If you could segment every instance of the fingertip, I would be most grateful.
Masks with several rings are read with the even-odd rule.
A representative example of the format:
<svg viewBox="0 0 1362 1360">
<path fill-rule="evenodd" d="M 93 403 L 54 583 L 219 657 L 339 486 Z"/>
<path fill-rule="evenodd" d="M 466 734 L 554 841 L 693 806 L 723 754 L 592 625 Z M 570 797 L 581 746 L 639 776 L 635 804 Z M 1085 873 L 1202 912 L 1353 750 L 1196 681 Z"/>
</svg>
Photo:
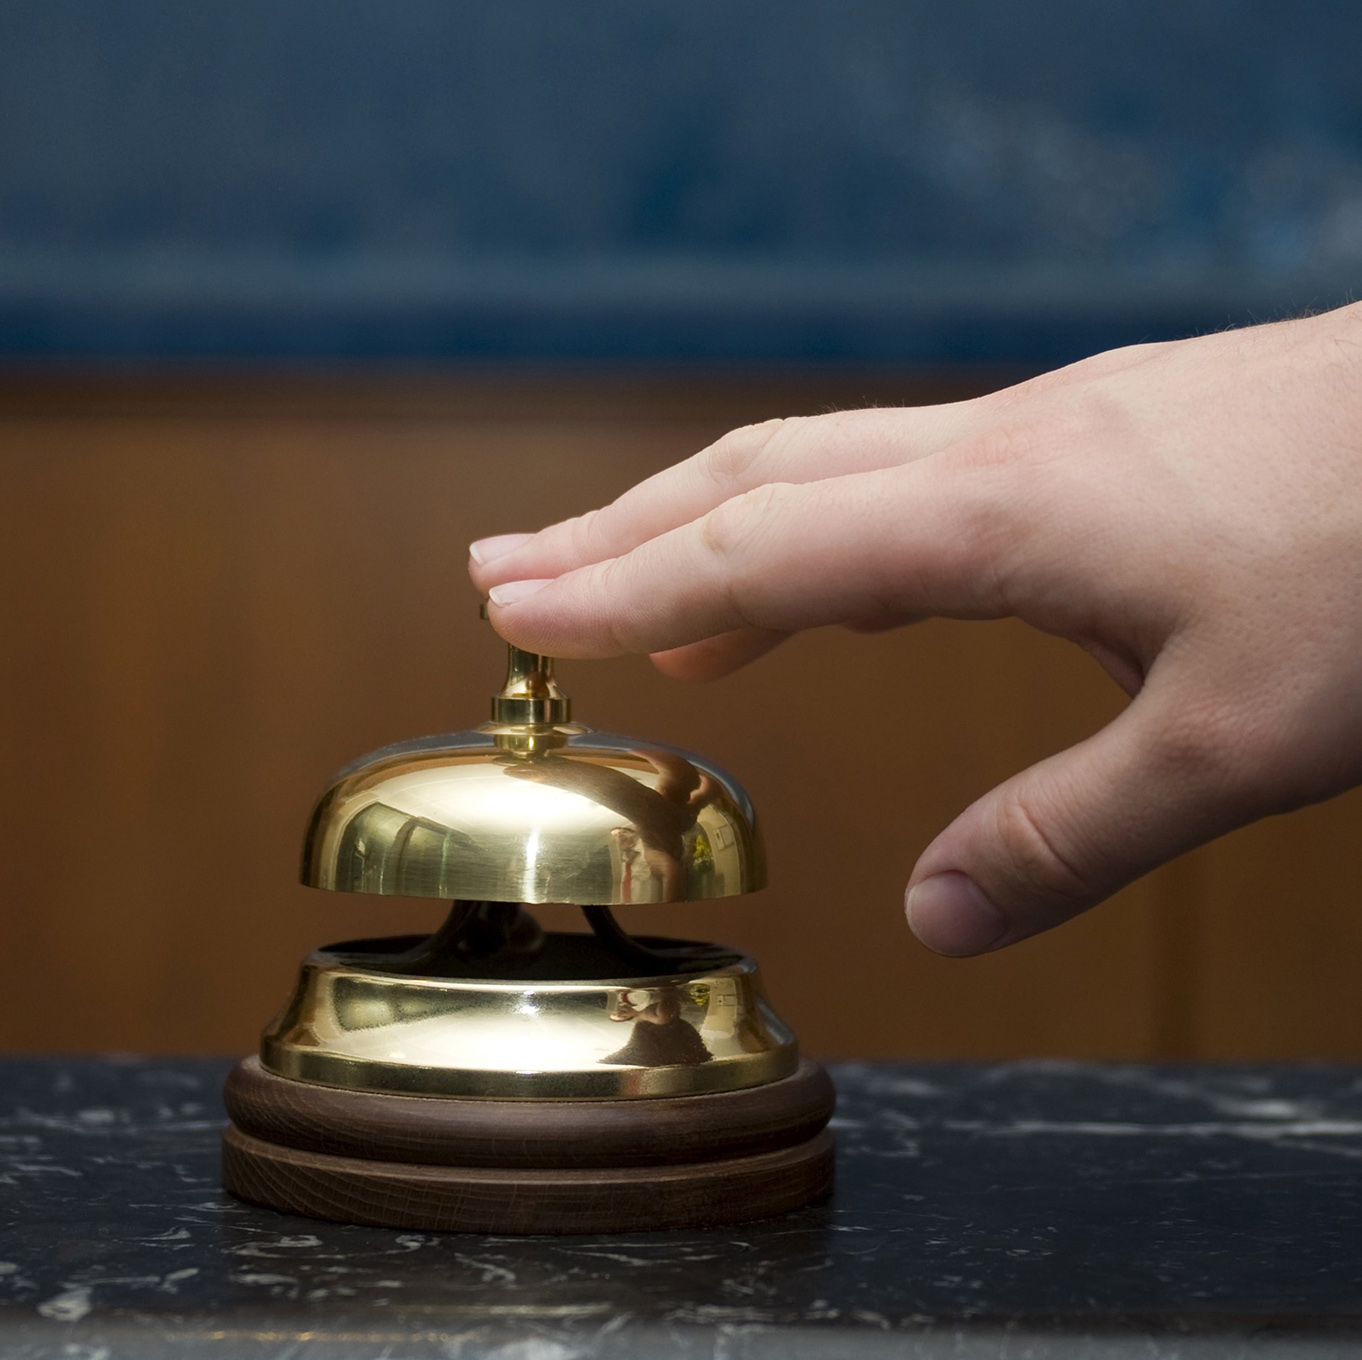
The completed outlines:
<svg viewBox="0 0 1362 1360">
<path fill-rule="evenodd" d="M 493 606 L 502 608 L 519 603 L 536 594 L 552 583 L 551 579 L 517 580 L 509 581 L 493 587 L 488 592 L 488 599 Z"/>
<path fill-rule="evenodd" d="M 469 545 L 469 556 L 474 563 L 484 567 L 497 559 L 507 555 L 537 537 L 535 533 L 522 532 L 492 536 L 476 540 Z"/>
<path fill-rule="evenodd" d="M 487 616 L 497 634 L 512 646 L 529 652 L 564 660 L 596 659 L 620 654 L 621 648 L 593 619 L 590 610 L 581 609 L 564 577 L 507 581 L 487 591 Z"/>
<path fill-rule="evenodd" d="M 1010 920 L 966 874 L 947 870 L 925 878 L 907 892 L 905 908 L 908 925 L 920 942 L 933 951 L 946 957 L 967 957 L 986 952 L 1000 944 L 1011 928 Z"/>
</svg>

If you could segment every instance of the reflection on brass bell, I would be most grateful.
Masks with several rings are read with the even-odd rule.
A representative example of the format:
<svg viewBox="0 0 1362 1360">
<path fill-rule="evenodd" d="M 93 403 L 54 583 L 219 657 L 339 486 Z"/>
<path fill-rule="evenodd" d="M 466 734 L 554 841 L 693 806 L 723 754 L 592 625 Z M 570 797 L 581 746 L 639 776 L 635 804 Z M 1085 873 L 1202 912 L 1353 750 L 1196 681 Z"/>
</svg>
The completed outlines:
<svg viewBox="0 0 1362 1360">
<path fill-rule="evenodd" d="M 832 1179 L 831 1084 L 766 1002 L 754 960 L 716 945 L 626 934 L 610 908 L 735 896 L 765 886 L 761 838 L 746 792 L 724 771 L 684 751 L 602 734 L 574 724 L 549 659 L 510 648 L 507 681 L 492 702 L 492 721 L 475 730 L 401 743 L 370 754 L 337 774 L 317 805 L 305 838 L 303 881 L 329 890 L 448 899 L 451 914 L 435 935 L 361 940 L 325 947 L 305 959 L 294 996 L 228 1082 L 223 1181 L 239 1197 L 297 1214 L 400 1227 L 502 1232 L 590 1232 L 714 1224 L 791 1210 L 827 1193 Z M 525 907 L 541 902 L 580 905 L 590 933 L 544 932 Z"/>
</svg>

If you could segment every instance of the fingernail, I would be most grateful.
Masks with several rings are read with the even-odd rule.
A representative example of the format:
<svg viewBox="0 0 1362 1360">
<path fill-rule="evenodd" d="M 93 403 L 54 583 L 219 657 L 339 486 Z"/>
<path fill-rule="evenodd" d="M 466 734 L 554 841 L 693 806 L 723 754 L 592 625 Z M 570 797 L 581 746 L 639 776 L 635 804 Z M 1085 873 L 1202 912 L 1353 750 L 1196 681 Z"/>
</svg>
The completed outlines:
<svg viewBox="0 0 1362 1360">
<path fill-rule="evenodd" d="M 910 891 L 906 900 L 906 914 L 910 928 L 922 943 L 937 953 L 948 956 L 967 956 L 981 953 L 999 941 L 1010 927 L 1009 920 L 983 893 L 969 877 L 959 872 L 944 872 L 925 879 Z"/>
<path fill-rule="evenodd" d="M 536 536 L 532 533 L 512 533 L 484 538 L 473 542 L 469 547 L 469 555 L 476 564 L 483 565 L 509 553 Z"/>
<path fill-rule="evenodd" d="M 497 606 L 505 606 L 519 602 L 537 593 L 551 582 L 547 579 L 508 582 L 492 588 L 488 591 L 490 601 Z"/>
</svg>

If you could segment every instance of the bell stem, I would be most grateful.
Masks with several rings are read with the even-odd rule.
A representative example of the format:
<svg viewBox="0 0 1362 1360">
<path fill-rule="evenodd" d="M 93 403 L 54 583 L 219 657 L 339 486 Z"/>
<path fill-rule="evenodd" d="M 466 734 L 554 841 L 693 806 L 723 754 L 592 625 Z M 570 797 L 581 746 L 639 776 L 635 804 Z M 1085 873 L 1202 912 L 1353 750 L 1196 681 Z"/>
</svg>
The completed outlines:
<svg viewBox="0 0 1362 1360">
<path fill-rule="evenodd" d="M 505 725 L 551 726 L 567 722 L 570 718 L 570 700 L 554 679 L 554 659 L 508 645 L 508 661 L 506 681 L 500 693 L 494 696 L 492 702 L 492 717 L 494 722 Z"/>
</svg>

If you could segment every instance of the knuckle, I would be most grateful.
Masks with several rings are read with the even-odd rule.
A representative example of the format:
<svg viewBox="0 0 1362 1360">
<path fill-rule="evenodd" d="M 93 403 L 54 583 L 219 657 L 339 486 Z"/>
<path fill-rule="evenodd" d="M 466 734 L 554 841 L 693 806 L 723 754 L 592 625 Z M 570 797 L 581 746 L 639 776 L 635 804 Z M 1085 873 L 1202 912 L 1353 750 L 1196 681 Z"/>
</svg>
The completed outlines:
<svg viewBox="0 0 1362 1360">
<path fill-rule="evenodd" d="M 1013 877 L 1025 895 L 1084 903 L 1094 896 L 1093 887 L 1077 867 L 1075 858 L 1060 842 L 1057 834 L 1046 829 L 1045 819 L 1034 807 L 1024 785 L 1003 790 L 996 809 L 996 829 Z"/>
<path fill-rule="evenodd" d="M 729 568 L 749 554 L 753 545 L 767 529 L 768 525 L 780 516 L 787 501 L 790 487 L 780 483 L 768 483 L 728 499 L 705 516 L 701 526 L 702 543 L 708 553 Z"/>
<path fill-rule="evenodd" d="M 1080 390 L 1084 384 L 1102 379 L 1167 352 L 1173 345 L 1186 342 L 1142 342 L 1102 351 L 1061 367 L 1048 370 L 988 396 L 984 400 L 1005 407 L 1033 398 L 1047 398 L 1064 396 Z"/>
<path fill-rule="evenodd" d="M 573 552 L 582 560 L 590 560 L 594 548 L 598 545 L 599 531 L 599 519 L 602 512 L 598 509 L 593 509 L 568 521 L 566 527 Z"/>
<path fill-rule="evenodd" d="M 1112 514 L 1100 491 L 1104 465 L 1123 445 L 1120 410 L 1099 395 L 1083 393 L 1061 403 L 1051 403 L 1043 415 L 999 421 L 949 452 L 953 507 L 950 540 L 941 544 L 942 559 L 957 577 L 977 580 L 981 598 L 1015 606 L 1015 577 L 1034 568 L 1036 547 L 1046 552 L 1046 543 L 1067 525 L 1089 531 Z"/>
<path fill-rule="evenodd" d="M 1087 383 L 1066 388 L 1046 401 L 1014 413 L 972 436 L 959 447 L 957 456 L 964 466 L 997 471 L 1024 467 L 1026 471 L 1064 456 L 1089 453 L 1113 446 L 1130 423 L 1126 407 L 1099 384 Z"/>
<path fill-rule="evenodd" d="M 969 593 L 983 610 L 1011 609 L 1018 564 L 1030 529 L 1024 515 L 1019 513 L 1020 501 L 992 479 L 960 479 L 952 488 L 950 514 L 941 516 L 939 522 L 924 524 L 919 532 L 920 542 L 928 546 L 929 573 L 951 590 Z"/>
<path fill-rule="evenodd" d="M 1036 493 L 1031 463 L 1035 441 L 1029 431 L 1011 423 L 992 427 L 952 452 L 952 508 L 948 536 L 939 545 L 942 559 L 956 577 L 977 576 L 990 591 L 1000 583 L 992 578 L 1030 534 L 1032 522 L 1025 512 Z"/>
<path fill-rule="evenodd" d="M 976 434 L 959 446 L 956 451 L 956 460 L 968 468 L 993 469 L 1012 467 L 1031 451 L 1032 441 L 1025 426 L 1018 421 L 1008 421 L 995 424 Z"/>
<path fill-rule="evenodd" d="M 771 457 L 777 456 L 801 421 L 799 417 L 772 419 L 730 431 L 705 449 L 699 456 L 702 469 L 710 479 L 723 489 L 749 485 L 758 475 L 758 468 Z"/>
<path fill-rule="evenodd" d="M 633 568 L 628 557 L 607 559 L 575 573 L 581 605 L 612 652 L 623 653 L 632 650 L 634 640 L 629 623 L 628 611 L 612 606 L 612 602 L 629 599 L 630 593 L 630 578 Z"/>
<path fill-rule="evenodd" d="M 1049 427 L 1048 440 L 1050 447 L 1060 453 L 1086 453 L 1123 447 L 1133 426 L 1132 414 L 1126 402 L 1112 394 L 1111 390 L 1100 385 L 1090 385 L 1077 390 L 1056 411 Z"/>
</svg>

